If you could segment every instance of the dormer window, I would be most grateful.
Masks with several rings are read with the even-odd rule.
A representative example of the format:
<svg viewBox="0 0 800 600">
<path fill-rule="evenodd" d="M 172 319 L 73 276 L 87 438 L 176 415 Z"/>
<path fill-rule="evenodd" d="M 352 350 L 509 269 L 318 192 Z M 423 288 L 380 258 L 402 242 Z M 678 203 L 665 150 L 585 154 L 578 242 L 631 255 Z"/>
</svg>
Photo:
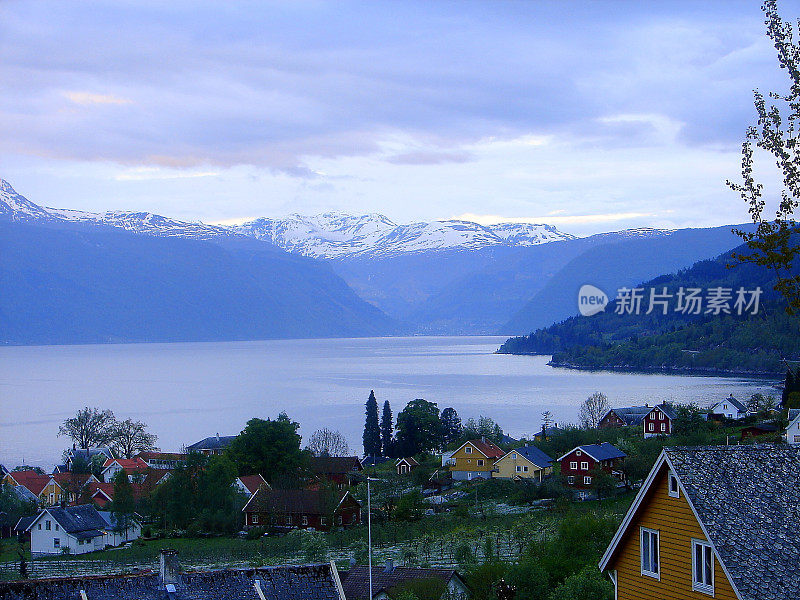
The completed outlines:
<svg viewBox="0 0 800 600">
<path fill-rule="evenodd" d="M 669 496 L 675 498 L 679 498 L 680 494 L 679 488 L 678 481 L 677 477 L 670 471 L 668 475 L 668 490 Z"/>
<path fill-rule="evenodd" d="M 576 452 L 576 456 L 581 456 L 582 454 L 583 453 L 579 450 L 577 451 Z"/>
</svg>

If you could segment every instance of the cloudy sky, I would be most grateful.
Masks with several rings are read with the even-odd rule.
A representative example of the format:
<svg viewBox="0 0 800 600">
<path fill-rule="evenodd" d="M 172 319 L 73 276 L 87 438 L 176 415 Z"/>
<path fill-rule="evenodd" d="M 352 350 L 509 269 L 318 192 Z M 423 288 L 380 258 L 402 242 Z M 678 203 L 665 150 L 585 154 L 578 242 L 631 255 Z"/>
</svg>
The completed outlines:
<svg viewBox="0 0 800 600">
<path fill-rule="evenodd" d="M 487 222 L 510 219 L 550 222 L 577 235 L 640 226 L 675 227 L 718 225 L 748 220 L 744 206 L 723 183 L 739 171 L 739 149 L 746 126 L 753 122 L 752 89 L 782 89 L 784 82 L 765 32 L 758 0 L 711 2 L 422 1 L 322 2 L 44 2 L 6 0 L 0 4 L 0 173 L 23 195 L 43 205 L 98 211 L 113 209 L 147 210 L 187 220 L 226 222 L 255 217 L 330 211 L 380 212 L 399 222 L 461 217 Z M 779 8 L 786 17 L 800 17 L 800 1 L 782 1 Z"/>
</svg>

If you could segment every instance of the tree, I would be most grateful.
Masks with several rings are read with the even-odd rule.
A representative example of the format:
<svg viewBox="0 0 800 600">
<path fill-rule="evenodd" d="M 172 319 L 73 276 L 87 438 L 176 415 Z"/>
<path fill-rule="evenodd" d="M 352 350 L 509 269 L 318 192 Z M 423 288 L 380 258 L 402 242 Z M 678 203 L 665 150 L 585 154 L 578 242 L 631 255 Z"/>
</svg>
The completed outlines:
<svg viewBox="0 0 800 600">
<path fill-rule="evenodd" d="M 442 410 L 440 418 L 443 442 L 444 446 L 457 441 L 461 439 L 462 433 L 462 427 L 461 420 L 456 410 L 450 406 Z"/>
<path fill-rule="evenodd" d="M 133 493 L 133 489 L 127 474 L 124 470 L 119 470 L 113 478 L 113 500 L 111 503 L 111 513 L 114 520 L 114 530 L 120 533 L 124 531 L 126 540 L 129 529 L 135 520 L 135 501 Z"/>
<path fill-rule="evenodd" d="M 314 456 L 345 456 L 349 455 L 349 446 L 344 435 L 337 431 L 331 430 L 327 428 L 323 428 L 314 432 L 311 436 L 306 449 Z"/>
<path fill-rule="evenodd" d="M 373 389 L 365 405 L 366 418 L 363 436 L 363 447 L 365 456 L 381 456 L 381 434 L 379 425 L 377 401 Z"/>
<path fill-rule="evenodd" d="M 113 440 L 116 420 L 112 411 L 86 407 L 78 412 L 74 417 L 66 419 L 60 427 L 58 435 L 70 437 L 77 447 L 85 449 L 107 445 Z"/>
<path fill-rule="evenodd" d="M 245 428 L 231 443 L 227 450 L 228 457 L 235 463 L 240 475 L 261 474 L 268 482 L 273 482 L 282 474 L 296 474 L 306 461 L 306 454 L 300 449 L 301 437 L 298 432 L 300 425 L 290 419 L 282 412 L 276 420 L 253 418 L 248 421 Z"/>
<path fill-rule="evenodd" d="M 591 471 L 591 486 L 597 495 L 599 500 L 610 496 L 617 489 L 617 480 L 610 474 L 600 467 L 597 467 Z"/>
<path fill-rule="evenodd" d="M 129 418 L 122 421 L 117 421 L 113 429 L 113 438 L 111 442 L 112 447 L 118 457 L 129 459 L 139 452 L 155 450 L 156 435 L 147 432 L 147 425 L 140 421 L 135 421 Z"/>
<path fill-rule="evenodd" d="M 393 428 L 392 413 L 389 401 L 387 399 L 384 403 L 381 417 L 380 428 L 381 434 L 382 456 L 389 457 L 393 455 Z"/>
<path fill-rule="evenodd" d="M 754 102 L 757 114 L 757 125 L 748 128 L 742 147 L 742 183 L 727 181 L 727 185 L 746 203 L 752 220 L 756 227 L 755 231 L 734 230 L 746 243 L 751 253 L 734 255 L 737 262 L 755 264 L 773 270 L 777 280 L 774 287 L 787 301 L 787 312 L 794 315 L 800 308 L 800 275 L 795 264 L 800 252 L 798 240 L 798 225 L 793 216 L 800 197 L 800 161 L 798 133 L 800 129 L 800 43 L 794 41 L 795 30 L 792 24 L 783 20 L 778 13 L 776 0 L 765 0 L 762 9 L 766 15 L 767 34 L 776 49 L 779 66 L 789 76 L 789 93 L 770 92 L 766 97 L 758 90 L 754 90 Z M 766 202 L 763 198 L 763 185 L 756 182 L 754 174 L 754 145 L 772 156 L 783 179 L 780 198 L 773 218 L 765 214 Z"/>
<path fill-rule="evenodd" d="M 584 401 L 580 408 L 579 418 L 581 426 L 586 429 L 590 429 L 597 428 L 601 420 L 609 410 L 610 406 L 607 398 L 602 392 L 595 392 Z"/>
<path fill-rule="evenodd" d="M 566 578 L 563 583 L 556 587 L 550 595 L 548 600 L 614 600 L 614 589 L 612 584 L 606 580 L 594 565 L 588 565 L 580 571 Z"/>
<path fill-rule="evenodd" d="M 441 447 L 441 432 L 438 406 L 434 403 L 421 399 L 415 399 L 407 404 L 405 408 L 397 416 L 397 440 L 400 452 L 404 456 L 411 456 L 423 452 L 428 452 Z"/>
</svg>

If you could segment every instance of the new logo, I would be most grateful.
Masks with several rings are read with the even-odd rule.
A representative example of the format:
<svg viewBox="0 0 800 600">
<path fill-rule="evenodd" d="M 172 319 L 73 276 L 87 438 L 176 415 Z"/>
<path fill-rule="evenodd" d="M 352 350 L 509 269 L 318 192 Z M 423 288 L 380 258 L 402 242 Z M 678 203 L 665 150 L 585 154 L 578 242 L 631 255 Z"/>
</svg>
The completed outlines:
<svg viewBox="0 0 800 600">
<path fill-rule="evenodd" d="M 586 284 L 580 287 L 578 298 L 578 307 L 579 311 L 582 316 L 591 316 L 604 311 L 609 301 L 608 297 L 604 291 L 592 285 Z"/>
</svg>

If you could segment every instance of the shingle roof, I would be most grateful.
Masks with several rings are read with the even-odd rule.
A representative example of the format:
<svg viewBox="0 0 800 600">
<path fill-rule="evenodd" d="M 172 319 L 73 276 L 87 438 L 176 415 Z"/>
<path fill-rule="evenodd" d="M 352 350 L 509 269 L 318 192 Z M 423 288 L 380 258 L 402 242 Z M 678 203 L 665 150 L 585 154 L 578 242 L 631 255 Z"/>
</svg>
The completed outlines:
<svg viewBox="0 0 800 600">
<path fill-rule="evenodd" d="M 403 462 L 407 463 L 410 466 L 418 466 L 419 462 L 415 459 L 412 457 L 404 457 L 402 458 L 398 458 L 395 463 L 396 466 Z"/>
<path fill-rule="evenodd" d="M 36 518 L 39 515 L 32 515 L 34 516 L 21 517 L 16 524 L 14 530 L 18 532 L 23 532 L 27 530 Z"/>
<path fill-rule="evenodd" d="M 210 450 L 218 450 L 227 448 L 236 437 L 237 436 L 212 436 L 204 439 L 191 445 L 187 446 L 187 450 L 191 451 Z"/>
<path fill-rule="evenodd" d="M 245 487 L 252 494 L 256 492 L 262 484 L 268 487 L 270 486 L 266 481 L 260 474 L 253 475 L 239 476 L 238 479 Z"/>
<path fill-rule="evenodd" d="M 254 585 L 257 579 L 267 600 L 340 600 L 331 565 L 316 565 L 267 567 L 252 569 L 232 569 L 179 574 L 175 593 L 168 596 L 177 600 L 259 600 Z M 80 590 L 85 590 L 88 600 L 163 600 L 168 597 L 157 575 L 140 575 L 111 576 L 42 580 L 33 580 L 5 583 L 0 583 L 0 600 L 74 600 L 79 597 Z"/>
<path fill-rule="evenodd" d="M 747 412 L 747 408 L 746 405 L 731 395 L 730 397 L 726 398 L 715 403 L 711 405 L 711 408 L 717 407 L 721 404 L 726 403 L 730 404 L 737 409 L 738 412 Z"/>
<path fill-rule="evenodd" d="M 469 443 L 475 447 L 488 458 L 499 458 L 503 456 L 505 452 L 489 440 L 475 439 L 477 440 L 469 440 Z"/>
<path fill-rule="evenodd" d="M 730 446 L 665 448 L 665 453 L 725 566 L 744 600 L 781 600 L 800 596 L 800 580 L 797 576 L 797 566 L 800 562 L 800 536 L 797 529 L 800 512 L 800 448 L 782 445 L 742 445 Z"/>
<path fill-rule="evenodd" d="M 309 465 L 312 472 L 316 474 L 346 474 L 354 471 L 358 471 L 362 470 L 362 465 L 357 456 L 347 457 L 321 456 L 319 457 L 311 457 Z"/>
<path fill-rule="evenodd" d="M 303 489 L 285 490 L 275 490 L 265 487 L 261 487 L 256 491 L 242 510 L 245 512 L 289 514 L 326 515 L 339 505 L 344 498 L 347 492 L 334 493 L 326 490 L 307 490 Z"/>
<path fill-rule="evenodd" d="M 612 412 L 615 414 L 628 425 L 638 425 L 644 418 L 651 411 L 653 407 L 647 406 L 635 406 L 631 407 L 619 407 L 610 409 L 603 418 Z"/>
<path fill-rule="evenodd" d="M 438 579 L 446 583 L 454 577 L 460 578 L 455 570 L 449 569 L 394 567 L 390 572 L 386 572 L 384 567 L 372 567 L 373 594 L 390 589 L 405 582 L 418 579 Z M 369 568 L 364 566 L 353 566 L 342 580 L 342 584 L 347 600 L 369 600 Z"/>
<path fill-rule="evenodd" d="M 44 475 L 32 470 L 25 471 L 15 471 L 10 473 L 10 475 L 19 485 L 23 486 L 37 496 L 43 491 L 50 479 L 50 476 Z"/>
<path fill-rule="evenodd" d="M 46 512 L 59 524 L 66 533 L 78 536 L 84 533 L 91 533 L 90 538 L 100 534 L 99 530 L 104 530 L 108 525 L 93 505 L 81 505 L 64 508 L 60 508 L 52 507 L 44 510 L 40 515 Z"/>
<path fill-rule="evenodd" d="M 627 456 L 626 454 L 608 442 L 604 442 L 600 444 L 592 444 L 579 446 L 564 455 L 558 459 L 559 461 L 572 452 L 577 449 L 581 450 L 597 461 L 608 460 L 612 460 L 618 458 L 623 458 Z"/>
<path fill-rule="evenodd" d="M 10 487 L 14 493 L 21 501 L 28 502 L 38 502 L 38 498 L 35 494 L 25 487 L 20 485 L 15 486 Z"/>
<path fill-rule="evenodd" d="M 668 403 L 661 403 L 652 408 L 657 408 L 667 416 L 671 420 L 677 419 L 677 413 L 674 406 Z"/>
<path fill-rule="evenodd" d="M 520 454 L 537 466 L 543 469 L 551 466 L 553 459 L 537 447 L 533 446 L 524 446 L 513 450 L 510 452 L 516 452 Z"/>
</svg>

